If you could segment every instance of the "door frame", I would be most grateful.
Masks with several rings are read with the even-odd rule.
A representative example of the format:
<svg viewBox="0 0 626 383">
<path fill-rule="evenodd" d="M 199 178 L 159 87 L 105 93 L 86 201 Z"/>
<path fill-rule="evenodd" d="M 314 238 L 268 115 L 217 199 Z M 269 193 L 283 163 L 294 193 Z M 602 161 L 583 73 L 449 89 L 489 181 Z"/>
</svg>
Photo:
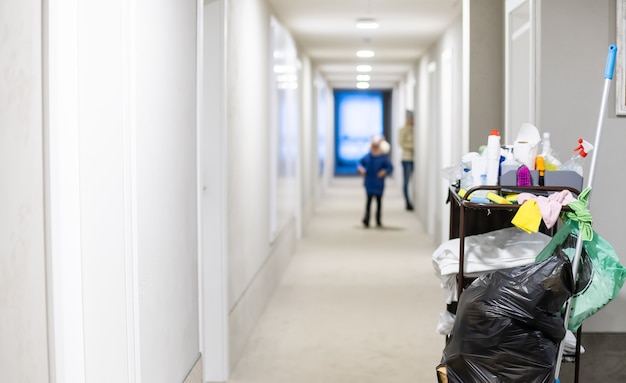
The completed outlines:
<svg viewBox="0 0 626 383">
<path fill-rule="evenodd" d="M 229 361 L 229 322 L 228 277 L 228 216 L 227 105 L 226 79 L 228 0 L 198 0 L 197 61 L 197 89 L 198 215 L 198 246 L 200 349 L 202 356 L 203 382 L 224 382 L 228 380 L 230 370 Z"/>
</svg>

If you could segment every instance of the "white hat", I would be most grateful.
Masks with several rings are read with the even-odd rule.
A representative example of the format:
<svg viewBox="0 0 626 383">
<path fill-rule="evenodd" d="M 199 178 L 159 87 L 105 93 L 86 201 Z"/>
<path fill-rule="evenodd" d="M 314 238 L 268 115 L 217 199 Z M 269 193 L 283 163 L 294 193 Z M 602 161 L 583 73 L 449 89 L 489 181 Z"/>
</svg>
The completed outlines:
<svg viewBox="0 0 626 383">
<path fill-rule="evenodd" d="M 379 147 L 382 153 L 384 154 L 388 154 L 390 151 L 390 146 L 389 142 L 383 139 L 383 140 L 379 145 Z"/>
</svg>

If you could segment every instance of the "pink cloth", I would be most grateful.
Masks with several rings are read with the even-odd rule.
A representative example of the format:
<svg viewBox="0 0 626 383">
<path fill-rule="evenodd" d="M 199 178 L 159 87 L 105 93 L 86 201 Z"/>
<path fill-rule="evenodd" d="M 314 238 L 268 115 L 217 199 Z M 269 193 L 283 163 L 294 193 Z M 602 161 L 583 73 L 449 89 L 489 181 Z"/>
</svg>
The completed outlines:
<svg viewBox="0 0 626 383">
<path fill-rule="evenodd" d="M 518 204 L 522 204 L 526 201 L 530 199 L 536 200 L 544 222 L 548 229 L 553 227 L 556 223 L 563 206 L 571 202 L 576 201 L 572 194 L 569 190 L 562 190 L 562 191 L 551 194 L 547 197 L 539 196 L 529 193 L 520 193 L 517 197 Z"/>
</svg>

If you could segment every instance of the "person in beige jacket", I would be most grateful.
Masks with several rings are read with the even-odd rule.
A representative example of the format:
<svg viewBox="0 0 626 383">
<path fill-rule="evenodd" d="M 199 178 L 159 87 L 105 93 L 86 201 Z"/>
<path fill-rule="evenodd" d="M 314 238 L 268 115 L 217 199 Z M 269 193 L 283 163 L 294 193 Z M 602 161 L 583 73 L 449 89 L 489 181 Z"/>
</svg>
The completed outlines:
<svg viewBox="0 0 626 383">
<path fill-rule="evenodd" d="M 400 146 L 402 150 L 401 160 L 403 172 L 403 191 L 406 204 L 406 210 L 411 211 L 413 210 L 413 205 L 410 200 L 408 191 L 410 179 L 411 179 L 414 167 L 414 116 L 412 111 L 406 110 L 406 121 L 403 127 L 399 129 L 398 138 Z"/>
</svg>

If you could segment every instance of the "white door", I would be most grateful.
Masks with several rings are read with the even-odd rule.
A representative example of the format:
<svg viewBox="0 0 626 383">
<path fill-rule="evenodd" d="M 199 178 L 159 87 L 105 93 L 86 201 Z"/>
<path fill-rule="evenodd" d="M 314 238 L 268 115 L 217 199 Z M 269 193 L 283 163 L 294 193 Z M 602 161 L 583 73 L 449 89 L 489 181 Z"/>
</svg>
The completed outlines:
<svg viewBox="0 0 626 383">
<path fill-rule="evenodd" d="M 506 144 L 512 144 L 523 122 L 538 125 L 537 97 L 536 93 L 538 76 L 537 55 L 539 51 L 538 46 L 537 19 L 538 9 L 536 0 L 506 0 L 506 19 L 505 23 L 506 45 L 505 49 L 506 53 L 505 70 L 506 75 L 505 102 L 505 136 L 507 140 Z"/>
</svg>

